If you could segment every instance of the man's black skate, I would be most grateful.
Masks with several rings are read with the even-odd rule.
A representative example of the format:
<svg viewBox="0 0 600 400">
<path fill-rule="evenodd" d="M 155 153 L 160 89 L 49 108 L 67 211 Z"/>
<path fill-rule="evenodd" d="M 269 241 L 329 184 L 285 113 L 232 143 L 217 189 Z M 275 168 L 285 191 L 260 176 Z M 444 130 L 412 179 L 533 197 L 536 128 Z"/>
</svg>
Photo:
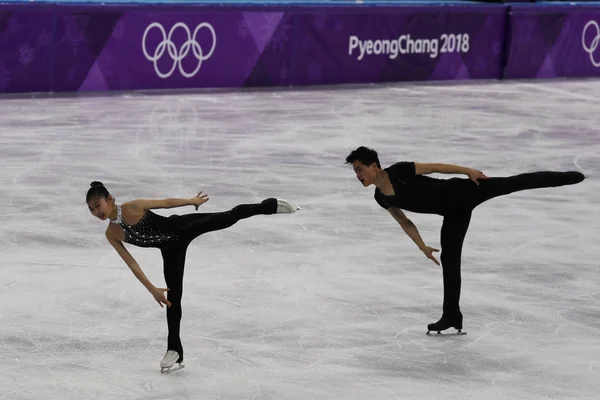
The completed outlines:
<svg viewBox="0 0 600 400">
<path fill-rule="evenodd" d="M 467 333 L 462 331 L 463 325 L 462 327 L 463 318 L 461 313 L 459 312 L 456 316 L 450 317 L 443 315 L 440 320 L 434 323 L 428 325 L 428 330 L 427 335 L 430 335 L 430 331 L 437 331 L 437 334 L 441 334 L 441 332 L 453 327 L 459 331 L 452 334 L 459 335 L 464 335 Z"/>
<path fill-rule="evenodd" d="M 576 171 L 566 171 L 568 172 L 564 172 L 564 179 L 566 184 L 576 184 L 581 182 L 585 179 L 585 175 L 580 172 Z"/>
</svg>

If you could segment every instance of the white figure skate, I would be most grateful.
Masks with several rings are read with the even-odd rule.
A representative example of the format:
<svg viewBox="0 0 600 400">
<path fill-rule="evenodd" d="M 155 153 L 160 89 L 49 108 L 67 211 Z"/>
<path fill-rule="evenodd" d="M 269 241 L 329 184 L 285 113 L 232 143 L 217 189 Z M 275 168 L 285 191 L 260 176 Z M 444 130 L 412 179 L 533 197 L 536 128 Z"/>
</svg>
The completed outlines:
<svg viewBox="0 0 600 400">
<path fill-rule="evenodd" d="M 179 359 L 179 352 L 172 350 L 168 350 L 163 358 L 160 363 L 161 373 L 168 374 L 184 368 L 184 365 L 180 362 L 178 363 L 177 362 Z M 172 367 L 177 363 L 178 366 L 174 368 Z"/>
<path fill-rule="evenodd" d="M 288 213 L 294 213 L 298 210 L 302 209 L 293 204 L 292 203 L 282 199 L 277 199 L 277 214 Z"/>
</svg>

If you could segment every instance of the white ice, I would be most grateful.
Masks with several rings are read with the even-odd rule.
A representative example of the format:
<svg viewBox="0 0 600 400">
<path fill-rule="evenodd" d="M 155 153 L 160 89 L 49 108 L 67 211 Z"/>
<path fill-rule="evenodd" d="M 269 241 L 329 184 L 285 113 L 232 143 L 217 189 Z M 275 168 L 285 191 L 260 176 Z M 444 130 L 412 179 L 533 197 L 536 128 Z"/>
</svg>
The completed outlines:
<svg viewBox="0 0 600 400">
<path fill-rule="evenodd" d="M 0 399 L 299 399 L 499 399 L 600 399 L 600 182 L 600 80 L 416 85 L 412 84 L 289 91 L 147 94 L 84 97 L 6 98 L 0 101 Z M 479 169 L 493 177 L 538 170 L 580 170 L 588 176 L 580 185 L 516 193 L 488 202 L 476 209 L 464 247 L 462 306 L 466 337 L 428 337 L 425 326 L 441 317 L 442 269 L 424 257 L 392 218 L 373 200 L 373 187 L 364 189 L 344 160 L 349 151 L 362 144 L 378 149 L 384 167 L 400 160 L 451 163 Z M 135 198 L 190 197 L 202 190 L 211 197 L 200 211 L 216 211 L 274 196 L 297 202 L 304 210 L 292 215 L 257 216 L 223 231 L 203 235 L 190 246 L 186 268 L 182 329 L 186 368 L 168 376 L 160 375 L 159 362 L 166 349 L 165 309 L 160 308 L 103 237 L 105 225 L 90 215 L 84 199 L 91 180 L 102 180 L 120 203 Z M 128 247 L 155 285 L 164 286 L 159 250 Z M 438 248 L 441 217 L 408 213 L 428 245 Z M 195 212 L 189 208 L 157 211 L 162 214 Z"/>
</svg>

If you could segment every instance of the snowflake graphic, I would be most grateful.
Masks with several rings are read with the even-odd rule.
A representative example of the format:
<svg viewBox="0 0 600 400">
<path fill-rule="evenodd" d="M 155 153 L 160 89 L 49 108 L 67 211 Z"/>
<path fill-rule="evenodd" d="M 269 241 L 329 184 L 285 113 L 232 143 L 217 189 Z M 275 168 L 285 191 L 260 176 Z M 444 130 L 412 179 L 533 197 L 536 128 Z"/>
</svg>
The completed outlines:
<svg viewBox="0 0 600 400">
<path fill-rule="evenodd" d="M 124 20 L 119 20 L 119 21 L 114 28 L 112 33 L 111 36 L 116 39 L 118 40 L 122 39 L 125 33 L 126 24 L 122 21 Z"/>
<path fill-rule="evenodd" d="M 322 76 L 322 66 L 320 63 L 316 62 L 312 62 L 309 66 L 307 70 L 307 81 L 310 83 L 316 83 L 321 80 Z"/>
<path fill-rule="evenodd" d="M 8 88 L 11 82 L 11 74 L 9 70 L 3 65 L 5 64 L 0 64 L 0 90 L 4 90 Z"/>
<path fill-rule="evenodd" d="M 276 31 L 271 39 L 269 46 L 271 48 L 276 52 L 280 52 L 284 49 L 286 45 L 290 40 L 289 32 L 292 25 L 286 24 L 280 26 L 278 30 Z"/>
<path fill-rule="evenodd" d="M 34 57 L 34 49 L 31 47 L 26 43 L 20 47 L 19 52 L 19 61 L 22 66 L 26 67 L 33 61 Z"/>
<path fill-rule="evenodd" d="M 246 21 L 247 20 L 242 20 L 238 25 L 237 33 L 240 38 L 244 39 L 248 36 L 250 32 L 249 27 Z"/>
</svg>

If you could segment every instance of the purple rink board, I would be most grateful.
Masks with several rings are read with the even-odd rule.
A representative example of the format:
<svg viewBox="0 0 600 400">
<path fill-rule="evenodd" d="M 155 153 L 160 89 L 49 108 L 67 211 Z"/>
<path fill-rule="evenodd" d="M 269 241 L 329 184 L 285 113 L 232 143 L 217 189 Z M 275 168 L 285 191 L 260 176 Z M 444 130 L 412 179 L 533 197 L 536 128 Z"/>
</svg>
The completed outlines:
<svg viewBox="0 0 600 400">
<path fill-rule="evenodd" d="M 503 6 L 474 4 L 462 6 L 342 7 L 283 8 L 201 7 L 92 6 L 13 6 L 0 6 L 0 92 L 47 92 L 279 86 L 398 81 L 478 79 L 497 79 L 501 77 L 507 11 Z"/>
<path fill-rule="evenodd" d="M 507 50 L 507 63 L 505 71 L 505 78 L 512 79 L 525 78 L 584 77 L 595 77 L 600 76 L 600 6 L 587 5 L 577 6 L 566 6 L 537 7 L 527 6 L 512 7 L 511 11 Z"/>
</svg>

